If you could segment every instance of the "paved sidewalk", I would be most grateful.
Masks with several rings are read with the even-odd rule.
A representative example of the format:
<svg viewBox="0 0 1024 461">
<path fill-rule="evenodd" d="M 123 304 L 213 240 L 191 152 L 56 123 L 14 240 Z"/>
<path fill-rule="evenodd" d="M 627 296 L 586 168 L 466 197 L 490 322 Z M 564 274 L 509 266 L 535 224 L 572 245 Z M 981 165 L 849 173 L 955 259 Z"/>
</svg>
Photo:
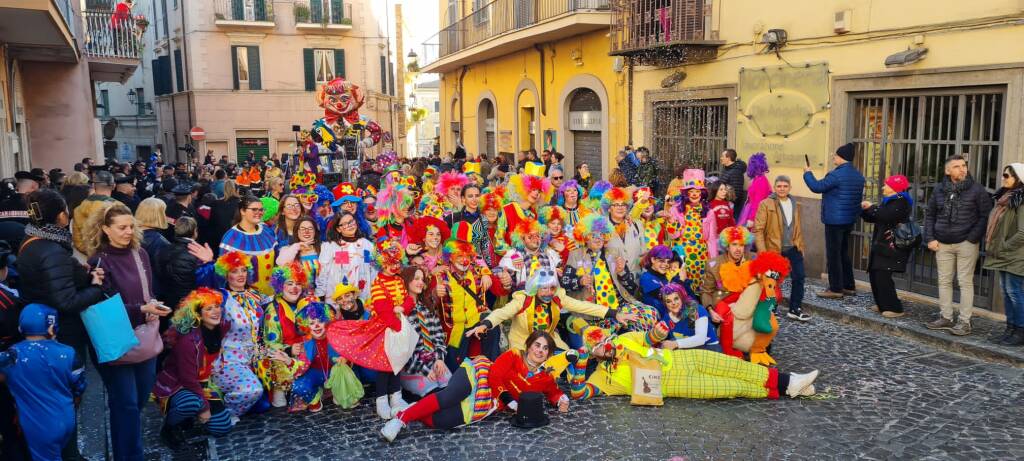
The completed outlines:
<svg viewBox="0 0 1024 461">
<path fill-rule="evenodd" d="M 909 301 L 902 296 L 906 316 L 899 318 L 886 318 L 868 308 L 874 304 L 871 292 L 858 286 L 858 294 L 837 300 L 820 298 L 815 294 L 826 289 L 824 282 L 817 279 L 808 279 L 806 285 L 806 293 L 803 304 L 810 314 L 896 336 L 904 337 L 925 343 L 934 347 L 983 359 L 1005 363 L 1018 367 L 1024 367 L 1024 347 L 1010 347 L 998 345 L 988 339 L 996 334 L 1001 335 L 1005 327 L 1005 323 L 992 320 L 976 315 L 972 317 L 972 334 L 964 337 L 954 336 L 943 330 L 935 331 L 925 328 L 924 323 L 933 320 L 939 311 L 937 305 L 916 301 Z M 784 286 L 784 292 L 789 292 L 788 280 Z"/>
</svg>

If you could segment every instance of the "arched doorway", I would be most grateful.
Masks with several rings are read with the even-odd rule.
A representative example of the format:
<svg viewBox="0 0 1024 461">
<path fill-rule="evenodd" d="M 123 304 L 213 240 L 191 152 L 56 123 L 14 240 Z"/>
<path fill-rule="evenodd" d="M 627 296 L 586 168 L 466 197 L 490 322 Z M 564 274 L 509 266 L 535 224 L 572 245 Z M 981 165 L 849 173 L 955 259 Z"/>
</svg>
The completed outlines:
<svg viewBox="0 0 1024 461">
<path fill-rule="evenodd" d="M 478 122 L 477 133 L 479 132 L 477 154 L 485 154 L 492 160 L 497 151 L 496 142 L 496 113 L 494 103 L 490 98 L 485 97 L 479 102 L 477 117 Z"/>
<path fill-rule="evenodd" d="M 448 152 L 454 152 L 455 146 L 462 142 L 461 125 L 458 111 L 460 102 L 458 98 L 453 98 L 451 104 L 450 129 L 451 143 Z"/>
<path fill-rule="evenodd" d="M 578 88 L 572 92 L 569 98 L 569 128 L 572 140 L 574 167 L 586 163 L 593 175 L 601 175 L 603 171 L 602 130 L 602 103 L 597 93 L 588 88 Z"/>
<path fill-rule="evenodd" d="M 518 135 L 518 140 L 517 151 L 526 151 L 536 146 L 536 121 L 537 109 L 534 95 L 528 90 L 523 90 L 518 97 L 518 125 L 516 128 Z"/>
</svg>

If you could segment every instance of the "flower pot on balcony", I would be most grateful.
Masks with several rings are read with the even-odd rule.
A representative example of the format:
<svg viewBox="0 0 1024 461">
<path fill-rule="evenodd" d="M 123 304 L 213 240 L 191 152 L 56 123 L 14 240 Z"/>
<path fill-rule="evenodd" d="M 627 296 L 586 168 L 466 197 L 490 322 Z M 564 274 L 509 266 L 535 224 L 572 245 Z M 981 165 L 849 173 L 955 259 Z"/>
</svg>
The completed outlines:
<svg viewBox="0 0 1024 461">
<path fill-rule="evenodd" d="M 308 6 L 304 4 L 295 4 L 294 9 L 295 23 L 308 23 L 310 20 L 310 10 Z"/>
</svg>

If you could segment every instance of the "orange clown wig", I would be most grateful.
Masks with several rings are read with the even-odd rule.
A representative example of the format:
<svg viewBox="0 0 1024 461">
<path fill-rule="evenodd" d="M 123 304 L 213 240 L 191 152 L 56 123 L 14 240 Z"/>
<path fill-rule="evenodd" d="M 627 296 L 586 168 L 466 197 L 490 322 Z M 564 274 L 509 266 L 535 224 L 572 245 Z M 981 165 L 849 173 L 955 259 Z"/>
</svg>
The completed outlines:
<svg viewBox="0 0 1024 461">
<path fill-rule="evenodd" d="M 525 237 L 532 234 L 544 235 L 544 229 L 538 221 L 534 219 L 527 218 L 520 221 L 518 225 L 511 231 L 511 242 L 513 247 L 517 249 L 522 250 L 526 248 L 525 243 Z"/>
<path fill-rule="evenodd" d="M 617 187 L 613 187 L 606 191 L 601 198 L 601 207 L 604 213 L 608 213 L 611 206 L 618 203 L 625 203 L 627 207 L 631 207 L 633 204 L 633 197 L 623 188 Z"/>
<path fill-rule="evenodd" d="M 754 236 L 746 227 L 740 226 L 733 226 L 722 230 L 719 235 L 719 243 L 721 248 L 725 249 L 732 243 L 740 243 L 746 246 L 748 246 L 754 243 Z"/>
</svg>

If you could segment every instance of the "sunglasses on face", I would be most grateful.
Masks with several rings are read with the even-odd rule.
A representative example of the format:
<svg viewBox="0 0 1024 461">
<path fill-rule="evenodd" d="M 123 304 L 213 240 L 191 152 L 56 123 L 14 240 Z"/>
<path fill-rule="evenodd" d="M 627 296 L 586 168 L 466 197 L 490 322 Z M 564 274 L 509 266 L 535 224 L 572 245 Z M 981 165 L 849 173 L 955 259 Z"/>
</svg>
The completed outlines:
<svg viewBox="0 0 1024 461">
<path fill-rule="evenodd" d="M 560 180 L 564 179 L 564 176 L 555 176 L 551 178 L 554 180 Z"/>
<path fill-rule="evenodd" d="M 1012 177 L 1011 176 L 1009 173 L 1003 173 L 1002 176 L 1004 179 L 1008 179 Z"/>
</svg>

